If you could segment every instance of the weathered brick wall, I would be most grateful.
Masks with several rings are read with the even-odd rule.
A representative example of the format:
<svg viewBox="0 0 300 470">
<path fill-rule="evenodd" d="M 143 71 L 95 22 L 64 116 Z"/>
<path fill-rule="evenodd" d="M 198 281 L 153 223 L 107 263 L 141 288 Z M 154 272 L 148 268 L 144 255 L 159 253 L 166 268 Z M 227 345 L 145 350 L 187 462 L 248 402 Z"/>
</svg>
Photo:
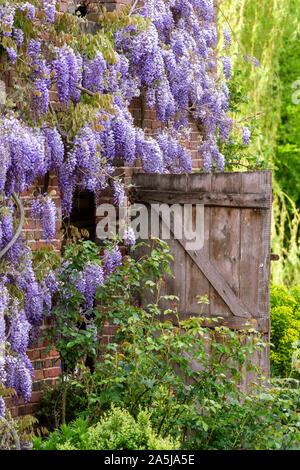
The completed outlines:
<svg viewBox="0 0 300 470">
<path fill-rule="evenodd" d="M 25 404 L 22 402 L 16 406 L 10 406 L 13 416 L 28 414 L 33 414 L 38 408 L 44 385 L 54 385 L 60 373 L 60 367 L 59 356 L 55 349 L 46 355 L 42 352 L 48 345 L 47 340 L 38 343 L 36 348 L 28 351 L 28 355 L 32 362 L 35 370 L 34 375 L 33 391 L 30 403 Z M 155 111 L 144 107 L 140 98 L 136 98 L 131 101 L 130 109 L 136 126 L 142 127 L 149 135 L 155 136 L 161 127 L 161 123 L 157 120 Z M 46 244 L 42 237 L 42 229 L 39 222 L 31 219 L 30 212 L 30 200 L 35 188 L 22 195 L 22 200 L 25 207 L 26 222 L 23 231 L 28 243 L 34 249 Z M 194 122 L 190 122 L 192 130 L 187 141 L 183 142 L 192 154 L 192 165 L 194 170 L 199 169 L 202 165 L 202 161 L 197 149 L 199 145 L 199 137 L 201 140 L 201 133 Z M 88 2 L 89 4 L 89 14 L 88 19 L 92 22 L 96 20 L 96 6 L 100 3 L 109 11 L 121 8 L 126 4 L 133 3 L 132 0 L 113 0 L 99 1 L 92 0 Z M 50 175 L 49 184 L 47 191 L 53 197 L 59 214 L 61 215 L 60 195 L 57 183 L 57 179 L 54 175 Z M 116 331 L 116 327 L 106 324 L 101 342 L 107 345 Z M 75 0 L 59 0 L 60 12 L 74 11 Z M 116 170 L 125 174 L 125 179 L 126 183 L 130 183 L 131 176 L 133 171 L 139 171 L 138 167 L 134 169 L 130 168 L 124 168 Z M 61 247 L 61 222 L 59 219 L 54 246 L 58 251 Z M 112 202 L 112 194 L 107 190 L 101 197 L 101 202 Z M 51 93 L 51 99 L 55 104 L 56 98 L 56 92 Z M 42 328 L 42 333 L 45 328 L 49 327 L 49 323 L 46 321 Z M 95 213 L 95 224 L 98 220 Z M 77 0 L 77 5 L 81 3 Z M 43 186 L 43 181 L 39 183 Z M 6 84 L 9 85 L 8 79 Z"/>
</svg>

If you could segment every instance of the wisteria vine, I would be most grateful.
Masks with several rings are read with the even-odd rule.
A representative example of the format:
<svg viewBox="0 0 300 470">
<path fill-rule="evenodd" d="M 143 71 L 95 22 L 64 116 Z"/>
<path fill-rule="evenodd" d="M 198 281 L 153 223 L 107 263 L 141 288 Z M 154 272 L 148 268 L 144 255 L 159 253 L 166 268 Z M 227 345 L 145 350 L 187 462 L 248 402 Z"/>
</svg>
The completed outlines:
<svg viewBox="0 0 300 470">
<path fill-rule="evenodd" d="M 44 0 L 39 7 L 28 2 L 8 0 L 0 3 L 0 34 L 2 53 L 7 54 L 7 63 L 19 80 L 30 84 L 26 98 L 20 99 L 12 109 L 9 105 L 0 118 L 0 251 L 13 237 L 19 218 L 15 205 L 11 198 L 13 193 L 21 194 L 50 172 L 57 175 L 64 218 L 71 214 L 74 191 L 78 189 L 91 191 L 97 196 L 112 182 L 115 204 L 121 204 L 124 198 L 124 186 L 114 175 L 115 167 L 121 163 L 130 166 L 140 161 L 144 172 L 173 173 L 188 173 L 192 171 L 191 154 L 180 142 L 189 131 L 191 120 L 199 124 L 204 131 L 199 150 L 204 162 L 204 171 L 224 171 L 225 160 L 218 146 L 218 139 L 226 143 L 233 125 L 228 116 L 228 103 L 229 95 L 226 81 L 231 75 L 230 59 L 227 54 L 231 44 L 230 30 L 224 30 L 224 56 L 216 57 L 217 34 L 214 13 L 213 0 L 145 0 L 139 10 L 131 9 L 115 15 L 114 22 L 104 17 L 102 27 L 94 36 L 74 34 L 85 22 L 73 14 L 56 15 L 56 0 Z M 33 370 L 26 351 L 36 338 L 43 318 L 51 311 L 52 296 L 58 286 L 52 271 L 46 272 L 38 283 L 33 268 L 31 252 L 21 235 L 0 261 L 3 268 L 0 277 L 0 381 L 7 387 L 14 388 L 26 402 L 30 399 Z M 87 308 L 92 308 L 95 291 L 121 262 L 121 252 L 116 248 L 113 253 L 105 250 L 102 266 L 95 264 L 87 265 L 76 281 L 77 288 L 85 299 Z M 48 194 L 41 192 L 32 202 L 31 214 L 42 221 L 45 239 L 49 242 L 55 237 L 57 217 L 56 207 Z M 156 111 L 161 127 L 157 135 L 150 135 L 141 128 L 136 126 L 128 107 L 133 97 L 141 97 L 145 105 Z M 133 231 L 126 229 L 124 238 L 127 245 L 135 244 Z M 249 141 L 250 129 L 245 127 L 242 136 L 244 145 Z M 222 64 L 223 75 L 217 79 L 218 63 Z M 0 415 L 4 413 L 3 401 L 0 396 Z M 57 99 L 51 97 L 56 91 Z"/>
</svg>

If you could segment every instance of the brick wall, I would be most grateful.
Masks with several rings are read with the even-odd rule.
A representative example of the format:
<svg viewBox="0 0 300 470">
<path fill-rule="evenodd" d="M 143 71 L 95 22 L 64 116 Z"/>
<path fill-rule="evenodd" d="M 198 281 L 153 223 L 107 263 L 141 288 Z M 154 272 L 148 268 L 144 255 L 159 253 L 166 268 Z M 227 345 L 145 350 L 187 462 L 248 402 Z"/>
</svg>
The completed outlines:
<svg viewBox="0 0 300 470">
<path fill-rule="evenodd" d="M 33 391 L 30 403 L 25 404 L 22 402 L 16 406 L 12 406 L 8 404 L 14 417 L 19 415 L 30 414 L 34 413 L 38 408 L 44 385 L 54 385 L 60 373 L 60 367 L 59 356 L 55 350 L 50 351 L 46 356 L 42 351 L 48 346 L 47 341 L 39 342 L 38 347 L 27 352 L 32 362 L 35 370 L 34 375 Z M 157 120 L 155 111 L 143 106 L 142 98 L 136 98 L 131 101 L 130 109 L 136 126 L 142 127 L 148 134 L 154 136 L 162 126 Z M 46 243 L 42 238 L 42 229 L 39 222 L 31 219 L 30 214 L 30 201 L 32 194 L 36 189 L 34 188 L 22 195 L 22 199 L 25 209 L 26 221 L 23 232 L 28 242 L 33 249 L 41 246 Z M 201 159 L 197 150 L 201 136 L 201 132 L 195 123 L 191 121 L 191 126 L 192 130 L 187 141 L 183 142 L 192 154 L 192 165 L 194 170 L 199 169 L 202 165 Z M 126 4 L 133 2 L 130 0 L 117 0 L 95 1 L 91 0 L 89 3 L 89 16 L 88 18 L 91 22 L 96 20 L 95 5 L 101 3 L 109 11 L 121 8 Z M 50 174 L 47 191 L 53 197 L 59 214 L 61 214 L 60 196 L 56 177 Z M 111 338 L 115 333 L 117 327 L 106 324 L 101 342 L 104 344 L 108 344 Z M 75 0 L 59 0 L 60 12 L 74 11 Z M 60 234 L 61 220 L 57 225 L 57 231 L 54 246 L 58 251 L 61 247 L 61 232 Z M 126 183 L 129 183 L 133 170 L 132 168 L 117 169 L 124 173 Z M 111 201 L 112 196 L 109 191 L 103 194 L 100 202 Z M 42 328 L 42 333 L 45 328 L 49 327 L 49 323 L 45 322 Z M 56 96 L 55 91 L 50 98 L 55 103 Z M 36 184 L 44 187 L 44 182 L 40 181 Z M 6 83 L 9 85 L 9 76 Z M 95 217 L 95 223 L 97 223 L 96 216 Z M 77 5 L 81 2 L 77 1 Z"/>
</svg>

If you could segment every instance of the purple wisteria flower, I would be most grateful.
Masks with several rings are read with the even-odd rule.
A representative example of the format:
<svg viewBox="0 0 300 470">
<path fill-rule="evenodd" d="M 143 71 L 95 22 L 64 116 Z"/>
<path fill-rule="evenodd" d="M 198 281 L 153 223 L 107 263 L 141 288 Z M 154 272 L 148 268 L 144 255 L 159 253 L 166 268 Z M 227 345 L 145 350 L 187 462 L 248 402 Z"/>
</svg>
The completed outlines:
<svg viewBox="0 0 300 470">
<path fill-rule="evenodd" d="M 57 58 L 52 61 L 52 69 L 55 73 L 55 78 L 57 86 L 59 99 L 61 103 L 67 105 L 68 107 L 70 99 L 78 101 L 80 94 L 79 90 L 77 89 L 77 85 L 81 82 L 82 76 L 82 60 L 80 56 L 73 51 L 72 47 L 64 46 L 56 49 Z"/>
<path fill-rule="evenodd" d="M 4 419 L 5 415 L 5 412 L 6 408 L 4 400 L 2 396 L 0 396 L 0 417 L 1 415 Z"/>
<path fill-rule="evenodd" d="M 47 170 L 54 169 L 58 169 L 62 166 L 63 162 L 64 154 L 64 145 L 60 134 L 55 127 L 53 129 L 49 128 L 44 128 L 44 134 L 46 138 L 46 141 L 49 151 L 47 155 Z"/>
<path fill-rule="evenodd" d="M 7 47 L 6 50 L 10 59 L 12 62 L 12 64 L 16 64 L 15 63 L 17 59 L 17 53 L 15 49 L 11 47 Z"/>
<path fill-rule="evenodd" d="M 24 36 L 23 31 L 21 29 L 15 28 L 13 30 L 13 37 L 18 47 L 19 45 L 19 47 L 23 44 Z"/>
<path fill-rule="evenodd" d="M 56 8 L 56 0 L 44 0 L 43 2 L 43 6 L 45 14 L 46 14 L 47 20 L 50 23 L 54 23 Z"/>
<path fill-rule="evenodd" d="M 101 52 L 102 51 L 97 51 L 93 60 L 83 60 L 83 75 L 82 79 L 84 87 L 92 91 L 102 93 L 104 88 L 103 77 L 107 69 L 106 63 Z"/>
<path fill-rule="evenodd" d="M 224 27 L 223 32 L 225 48 L 228 49 L 230 49 L 232 43 L 231 40 L 231 30 L 226 27 Z"/>
<path fill-rule="evenodd" d="M 9 305 L 9 296 L 7 288 L 2 284 L 0 284 L 0 352 L 1 350 L 1 343 L 3 344 L 6 340 L 6 324 L 5 320 L 6 310 L 8 309 Z"/>
<path fill-rule="evenodd" d="M 92 308 L 94 303 L 94 298 L 96 291 L 104 282 L 104 275 L 102 267 L 97 263 L 90 262 L 85 266 L 83 271 L 79 273 L 75 282 L 75 288 L 84 296 L 85 303 L 88 308 Z"/>
<path fill-rule="evenodd" d="M 43 227 L 44 231 L 44 238 L 49 242 L 55 238 L 56 225 L 57 217 L 57 212 L 56 207 L 52 199 L 47 195 L 43 197 L 39 195 L 32 203 L 31 214 L 33 218 L 38 218 L 42 220 Z"/>
<path fill-rule="evenodd" d="M 124 186 L 118 181 L 114 181 L 114 185 L 113 183 L 114 188 L 114 192 L 113 201 L 115 205 L 122 205 L 124 201 L 125 193 Z"/>
<path fill-rule="evenodd" d="M 226 79 L 230 79 L 231 75 L 231 61 L 229 57 L 222 57 L 221 59 L 223 66 L 223 73 Z"/>
<path fill-rule="evenodd" d="M 126 245 L 130 246 L 134 246 L 136 243 L 136 239 L 134 231 L 132 228 L 133 227 L 127 227 L 124 233 L 124 240 L 126 244 Z"/>
<path fill-rule="evenodd" d="M 35 7 L 31 3 L 27 2 L 18 8 L 27 15 L 28 19 L 32 19 L 31 20 L 35 18 Z"/>
<path fill-rule="evenodd" d="M 31 329 L 31 325 L 28 321 L 26 317 L 25 313 L 23 309 L 19 309 L 17 302 L 14 302 L 11 310 L 10 327 L 10 334 L 9 339 L 11 347 L 14 351 L 21 354 L 25 354 L 28 347 L 29 341 L 29 333 Z"/>
<path fill-rule="evenodd" d="M 10 37 L 12 33 L 13 26 L 16 8 L 7 2 L 4 6 L 0 5 L 0 21 L 2 28 L 2 34 L 6 37 Z"/>
<path fill-rule="evenodd" d="M 249 128 L 247 126 L 242 129 L 242 137 L 243 145 L 245 146 L 249 145 L 250 141 L 251 132 Z"/>
<path fill-rule="evenodd" d="M 122 255 L 120 251 L 119 247 L 115 247 L 112 251 L 108 250 L 104 250 L 103 262 L 104 270 L 105 275 L 108 275 L 115 271 L 116 268 L 121 265 L 122 261 Z"/>
</svg>

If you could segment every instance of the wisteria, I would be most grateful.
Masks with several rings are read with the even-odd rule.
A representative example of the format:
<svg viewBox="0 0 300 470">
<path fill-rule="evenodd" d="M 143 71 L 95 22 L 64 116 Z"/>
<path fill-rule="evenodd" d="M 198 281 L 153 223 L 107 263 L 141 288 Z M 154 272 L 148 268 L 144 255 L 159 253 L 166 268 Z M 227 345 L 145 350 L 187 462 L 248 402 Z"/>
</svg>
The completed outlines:
<svg viewBox="0 0 300 470">
<path fill-rule="evenodd" d="M 226 26 L 223 30 L 224 42 L 226 48 L 228 49 L 230 48 L 232 43 L 231 40 L 231 32 Z"/>
<path fill-rule="evenodd" d="M 132 227 L 128 227 L 125 229 L 124 236 L 124 240 L 127 246 L 131 246 L 135 245 L 136 241 L 134 230 L 133 231 Z"/>
<path fill-rule="evenodd" d="M 114 184 L 114 204 L 117 205 L 122 205 L 124 200 L 125 194 L 124 186 L 122 185 L 117 181 L 115 181 Z"/>
<path fill-rule="evenodd" d="M 39 130 L 34 130 L 17 119 L 12 116 L 3 119 L 0 123 L 0 138 L 1 164 L 0 191 L 5 191 L 7 196 L 11 195 L 13 191 L 20 193 L 26 190 L 36 177 L 41 176 L 45 173 L 45 138 Z"/>
<path fill-rule="evenodd" d="M 108 275 L 114 272 L 117 267 L 121 264 L 122 260 L 122 255 L 120 250 L 119 247 L 115 247 L 112 251 L 106 249 L 104 252 L 103 260 L 104 272 L 107 276 Z"/>
<path fill-rule="evenodd" d="M 16 8 L 8 3 L 7 2 L 4 6 L 0 5 L 0 20 L 2 32 L 4 36 L 9 37 L 11 36 Z"/>
<path fill-rule="evenodd" d="M 193 118 L 205 125 L 207 139 L 202 151 L 212 163 L 204 166 L 206 171 L 219 170 L 225 166 L 219 162 L 224 158 L 216 152 L 217 135 L 220 124 L 225 119 L 228 108 L 228 93 L 224 92 L 226 85 L 225 81 L 218 84 L 211 76 L 211 64 L 215 63 L 215 55 L 214 51 L 217 41 L 216 27 L 213 21 L 213 1 L 191 1 L 183 2 L 179 0 L 153 2 L 153 0 L 146 0 L 141 14 L 153 22 L 143 31 L 139 31 L 136 26 L 130 24 L 122 30 L 116 32 L 115 41 L 118 52 L 125 54 L 129 61 L 129 71 L 142 86 L 146 88 L 146 102 L 150 108 L 156 108 L 158 119 L 163 122 L 172 120 L 173 126 L 178 130 L 189 126 L 189 119 Z M 176 167 L 177 151 L 163 153 L 163 160 L 170 164 L 163 169 L 158 166 L 160 156 L 152 141 L 149 145 L 142 145 L 147 152 L 147 159 L 153 160 L 157 156 L 157 165 L 147 165 L 143 167 L 144 171 L 153 171 L 157 168 L 161 171 L 173 171 Z M 221 58 L 225 80 L 231 77 L 231 66 L 229 57 L 225 56 Z M 190 171 L 190 164 L 186 163 L 177 167 L 177 171 Z M 226 48 L 230 47 L 231 41 L 229 32 L 225 30 Z M 170 163 L 172 153 L 174 157 L 174 162 Z M 164 148 L 171 148 L 165 144 Z"/>
<path fill-rule="evenodd" d="M 36 281 L 29 258 L 25 263 L 25 270 L 21 273 L 19 273 L 16 265 L 7 277 L 2 277 L 0 286 L 0 380 L 6 388 L 15 388 L 18 398 L 22 398 L 26 401 L 30 401 L 33 373 L 33 368 L 29 359 L 26 353 L 28 348 L 36 338 L 36 334 L 43 318 L 43 311 L 44 307 L 43 302 L 48 287 L 42 289 Z M 16 299 L 10 294 L 9 289 L 12 287 L 19 290 L 19 296 L 22 301 Z M 5 410 L 4 402 L 1 402 L 1 412 L 3 417 Z M 6 347 L 9 343 L 9 350 L 6 352 Z"/>
<path fill-rule="evenodd" d="M 103 284 L 104 280 L 104 275 L 102 267 L 98 263 L 90 263 L 87 264 L 82 272 L 80 272 L 75 284 L 76 289 L 84 296 L 85 302 L 87 308 L 92 308 L 94 303 L 94 298 L 96 290 Z"/>
<path fill-rule="evenodd" d="M 82 76 L 82 58 L 69 47 L 64 46 L 56 49 L 57 58 L 51 63 L 52 69 L 56 75 L 56 81 L 58 92 L 60 102 L 68 106 L 70 99 L 78 100 L 80 93 L 76 86 L 81 82 Z"/>
<path fill-rule="evenodd" d="M 27 320 L 24 310 L 19 308 L 19 304 L 15 301 L 12 306 L 11 311 L 10 330 L 9 339 L 11 347 L 16 353 L 25 354 L 27 350 L 29 341 L 29 333 L 31 328 L 31 324 Z"/>
<path fill-rule="evenodd" d="M 104 88 L 103 79 L 105 73 L 107 69 L 106 63 L 101 52 L 102 51 L 97 51 L 94 58 L 91 60 L 85 59 L 83 63 L 83 76 L 82 81 L 84 87 L 92 91 L 102 93 Z"/>
<path fill-rule="evenodd" d="M 247 126 L 242 129 L 242 137 L 243 145 L 249 145 L 250 140 L 251 132 L 249 128 L 249 126 L 248 128 Z"/>
<path fill-rule="evenodd" d="M 8 54 L 10 61 L 11 59 L 12 64 L 15 64 L 17 58 L 17 54 L 14 48 L 10 47 L 9 46 L 6 50 Z"/>
<path fill-rule="evenodd" d="M 14 28 L 13 31 L 13 37 L 17 46 L 21 46 L 23 44 L 24 36 L 23 32 L 22 30 L 18 28 Z"/>
<path fill-rule="evenodd" d="M 33 19 L 35 18 L 35 6 L 28 2 L 26 2 L 21 6 L 19 7 L 22 12 L 26 13 L 27 17 L 32 20 Z"/>
<path fill-rule="evenodd" d="M 55 205 L 53 201 L 50 197 L 46 196 L 43 197 L 39 196 L 32 202 L 32 211 L 31 209 L 32 219 L 37 218 L 42 220 L 43 227 L 44 231 L 44 238 L 49 242 L 54 239 L 55 235 L 57 215 L 57 211 Z"/>
<path fill-rule="evenodd" d="M 2 396 L 0 396 L 0 416 L 5 417 L 5 410 L 6 408 L 4 400 Z"/>
<path fill-rule="evenodd" d="M 53 23 L 55 18 L 56 4 L 56 0 L 44 0 L 43 2 L 43 6 L 45 14 L 46 14 L 47 20 L 49 23 Z"/>
<path fill-rule="evenodd" d="M 30 400 L 31 394 L 33 375 L 33 368 L 27 356 L 24 356 L 17 358 L 14 356 L 8 355 L 6 358 L 6 369 L 7 377 L 5 385 L 8 388 L 14 388 L 18 396 L 23 398 L 26 403 Z"/>
<path fill-rule="evenodd" d="M 226 79 L 230 79 L 231 75 L 231 63 L 230 58 L 226 57 L 222 57 L 221 62 L 222 60 L 223 68 L 223 72 Z"/>
<path fill-rule="evenodd" d="M 64 156 L 64 146 L 62 138 L 56 127 L 52 128 L 46 128 L 43 130 L 46 140 L 47 145 L 46 148 L 46 156 L 47 162 L 46 167 L 48 171 L 52 169 L 58 169 L 62 167 Z"/>
</svg>

